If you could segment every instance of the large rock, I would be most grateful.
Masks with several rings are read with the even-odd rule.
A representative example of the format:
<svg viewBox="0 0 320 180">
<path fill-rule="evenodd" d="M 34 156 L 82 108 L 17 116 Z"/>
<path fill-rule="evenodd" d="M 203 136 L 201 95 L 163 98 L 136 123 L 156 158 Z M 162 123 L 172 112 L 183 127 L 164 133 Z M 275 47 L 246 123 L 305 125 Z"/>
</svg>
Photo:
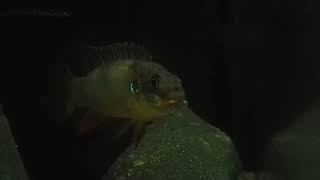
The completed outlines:
<svg viewBox="0 0 320 180">
<path fill-rule="evenodd" d="M 103 179 L 108 180 L 124 180 L 128 179 L 137 180 L 157 180 L 172 179 L 197 180 L 201 179 L 210 180 L 227 180 L 244 179 L 241 172 L 240 165 L 237 154 L 229 137 L 218 129 L 210 125 L 202 120 L 191 111 L 187 109 L 161 120 L 157 121 L 147 126 L 140 142 L 136 150 L 132 144 L 118 159 L 117 159 Z"/>
<path fill-rule="evenodd" d="M 0 180 L 27 180 L 27 176 L 24 169 L 22 162 L 18 153 L 17 146 L 10 131 L 10 129 L 6 118 L 2 113 L 1 108 L 1 104 L 0 106 Z"/>
<path fill-rule="evenodd" d="M 319 163 L 320 165 L 320 158 L 319 154 L 320 150 L 320 107 L 314 107 L 306 111 L 296 118 L 296 122 L 291 126 L 282 132 L 277 134 L 272 140 L 269 144 L 266 153 L 265 161 L 266 165 L 266 171 L 273 176 L 272 180 L 319 180 L 320 178 Z"/>
</svg>

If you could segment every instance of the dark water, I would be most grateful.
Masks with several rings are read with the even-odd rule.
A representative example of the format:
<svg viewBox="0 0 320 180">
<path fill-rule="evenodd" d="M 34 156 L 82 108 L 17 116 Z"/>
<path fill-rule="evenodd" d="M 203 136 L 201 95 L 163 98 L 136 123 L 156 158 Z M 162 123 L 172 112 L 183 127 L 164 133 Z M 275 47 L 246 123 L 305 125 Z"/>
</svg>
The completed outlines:
<svg viewBox="0 0 320 180">
<path fill-rule="evenodd" d="M 315 129 L 319 128 L 316 112 L 309 116 L 310 111 L 315 112 L 319 101 L 320 79 L 319 45 L 320 41 L 318 3 L 314 1 L 287 1 L 281 0 L 265 1 L 151 1 L 125 1 L 121 0 L 102 3 L 63 3 L 55 2 L 39 4 L 31 2 L 20 7 L 14 4 L 7 9 L 56 9 L 68 12 L 68 16 L 57 17 L 18 15 L 5 16 L 1 28 L 2 57 L 0 63 L 1 83 L 1 99 L 17 143 L 21 148 L 21 155 L 31 179 L 58 179 L 78 176 L 78 179 L 94 179 L 100 177 L 126 145 L 128 138 L 121 139 L 116 147 L 111 143 L 103 143 L 103 134 L 90 139 L 78 139 L 72 136 L 69 131 L 60 129 L 52 122 L 48 121 L 39 102 L 47 87 L 47 73 L 51 66 L 58 61 L 67 63 L 74 72 L 86 71 L 92 62 L 88 62 L 85 51 L 76 51 L 71 59 L 60 55 L 69 51 L 70 44 L 97 44 L 121 41 L 135 41 L 141 43 L 153 52 L 154 56 L 159 57 L 159 62 L 182 79 L 191 108 L 202 118 L 227 133 L 232 139 L 238 151 L 245 171 L 260 172 L 277 164 L 282 164 L 270 170 L 283 179 L 293 179 L 290 175 L 295 172 L 311 174 L 316 167 L 318 155 L 314 152 L 319 149 L 319 134 Z M 304 142 L 306 149 L 313 149 L 311 157 L 302 158 L 306 152 L 304 148 L 298 149 L 300 142 Z M 288 136 L 298 138 L 292 142 L 272 141 Z M 284 153 L 275 153 L 270 143 L 283 147 Z M 287 166 L 294 163 L 303 164 L 305 168 Z M 103 156 L 107 150 L 108 157 Z M 309 179 L 318 177 L 310 175 Z"/>
</svg>

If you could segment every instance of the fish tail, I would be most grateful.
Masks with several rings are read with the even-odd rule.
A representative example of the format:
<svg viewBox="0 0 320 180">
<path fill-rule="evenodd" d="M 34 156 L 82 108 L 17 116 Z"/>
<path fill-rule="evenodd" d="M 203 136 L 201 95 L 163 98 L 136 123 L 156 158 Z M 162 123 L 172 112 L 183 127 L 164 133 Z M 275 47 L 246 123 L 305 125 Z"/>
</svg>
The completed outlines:
<svg viewBox="0 0 320 180">
<path fill-rule="evenodd" d="M 70 86 L 72 79 L 74 76 L 72 73 L 65 64 L 56 64 L 51 66 L 48 73 L 48 81 L 47 88 L 44 93 L 43 97 L 41 99 L 41 103 L 47 114 L 47 115 L 59 124 L 60 124 L 66 121 L 70 115 L 71 110 L 73 109 L 70 104 L 70 98 L 71 88 Z"/>
</svg>

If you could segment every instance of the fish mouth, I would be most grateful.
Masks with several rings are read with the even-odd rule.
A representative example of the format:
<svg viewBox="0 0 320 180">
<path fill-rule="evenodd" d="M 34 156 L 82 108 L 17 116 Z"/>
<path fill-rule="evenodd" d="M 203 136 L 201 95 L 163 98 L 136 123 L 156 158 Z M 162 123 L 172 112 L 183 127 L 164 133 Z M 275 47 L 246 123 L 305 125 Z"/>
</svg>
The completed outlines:
<svg viewBox="0 0 320 180">
<path fill-rule="evenodd" d="M 188 103 L 185 99 L 181 100 L 169 99 L 170 100 L 166 100 L 160 103 L 160 106 L 163 107 L 183 107 L 188 105 Z"/>
</svg>

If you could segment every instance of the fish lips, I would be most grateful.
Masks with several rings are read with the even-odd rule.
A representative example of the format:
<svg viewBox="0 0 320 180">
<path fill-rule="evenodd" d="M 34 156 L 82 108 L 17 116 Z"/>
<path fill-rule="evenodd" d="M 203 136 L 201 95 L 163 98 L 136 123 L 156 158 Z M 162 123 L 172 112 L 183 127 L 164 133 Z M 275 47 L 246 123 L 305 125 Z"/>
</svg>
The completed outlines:
<svg viewBox="0 0 320 180">
<path fill-rule="evenodd" d="M 184 99 L 170 99 L 168 100 L 163 100 L 162 103 L 161 101 L 159 106 L 165 108 L 182 108 L 188 106 L 188 102 Z"/>
</svg>

